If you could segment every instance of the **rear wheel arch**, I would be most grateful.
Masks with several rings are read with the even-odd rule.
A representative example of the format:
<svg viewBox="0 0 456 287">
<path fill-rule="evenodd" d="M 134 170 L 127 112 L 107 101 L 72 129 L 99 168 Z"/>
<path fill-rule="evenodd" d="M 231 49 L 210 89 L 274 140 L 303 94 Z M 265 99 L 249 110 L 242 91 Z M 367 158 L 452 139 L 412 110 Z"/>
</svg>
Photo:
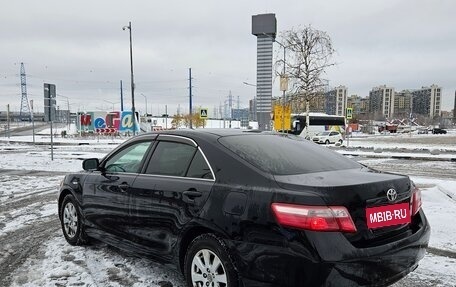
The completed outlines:
<svg viewBox="0 0 456 287">
<path fill-rule="evenodd" d="M 214 234 L 220 238 L 224 238 L 224 236 L 217 232 L 207 227 L 199 226 L 194 226 L 185 232 L 182 238 L 180 243 L 179 254 L 179 267 L 182 272 L 183 275 L 184 271 L 184 263 L 187 250 L 190 245 L 194 239 L 201 235 L 206 234 Z"/>
<path fill-rule="evenodd" d="M 211 286 L 211 281 L 213 286 L 219 286 L 218 283 L 222 283 L 222 286 L 233 287 L 243 286 L 241 280 L 240 276 L 228 247 L 222 237 L 220 237 L 216 234 L 211 232 L 202 234 L 193 239 L 187 249 L 188 249 L 184 258 L 183 275 L 188 286 L 194 286 L 196 282 L 201 282 L 206 286 Z M 202 261 L 195 259 L 198 258 L 205 259 Z M 207 284 L 204 284 L 205 279 Z"/>
</svg>

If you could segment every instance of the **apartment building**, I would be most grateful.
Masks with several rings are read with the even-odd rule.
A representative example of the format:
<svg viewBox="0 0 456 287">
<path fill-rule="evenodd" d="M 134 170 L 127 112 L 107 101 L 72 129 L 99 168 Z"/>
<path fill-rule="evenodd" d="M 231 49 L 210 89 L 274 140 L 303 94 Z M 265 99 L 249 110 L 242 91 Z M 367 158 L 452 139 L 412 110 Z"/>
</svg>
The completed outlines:
<svg viewBox="0 0 456 287">
<path fill-rule="evenodd" d="M 339 86 L 332 89 L 325 93 L 325 111 L 327 114 L 334 115 L 345 116 L 346 110 L 348 106 L 347 87 L 343 86 Z"/>
<path fill-rule="evenodd" d="M 412 101 L 411 105 L 412 113 L 419 115 L 427 116 L 430 118 L 439 117 L 441 113 L 442 88 L 434 84 L 429 87 L 423 87 L 420 89 L 412 91 Z"/>
<path fill-rule="evenodd" d="M 397 117 L 409 117 L 411 112 L 412 112 L 411 108 L 412 102 L 412 91 L 408 90 L 403 90 L 403 91 L 395 93 L 394 102 L 394 116 Z"/>
<path fill-rule="evenodd" d="M 369 96 L 369 112 L 374 114 L 388 118 L 392 117 L 394 113 L 395 92 L 393 87 L 388 87 L 385 85 L 375 87 L 370 91 Z"/>
</svg>

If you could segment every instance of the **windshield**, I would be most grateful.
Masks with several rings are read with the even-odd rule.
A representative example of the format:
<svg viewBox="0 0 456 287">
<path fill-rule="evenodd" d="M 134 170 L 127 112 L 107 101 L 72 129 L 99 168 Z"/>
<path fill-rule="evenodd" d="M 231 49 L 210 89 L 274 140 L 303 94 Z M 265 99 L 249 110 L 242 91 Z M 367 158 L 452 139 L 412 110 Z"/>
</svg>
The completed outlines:
<svg viewBox="0 0 456 287">
<path fill-rule="evenodd" d="M 316 135 L 322 136 L 326 136 L 330 134 L 330 132 L 323 132 Z"/>
<path fill-rule="evenodd" d="M 282 136 L 267 134 L 254 134 L 249 135 L 236 135 L 223 137 L 219 139 L 220 143 L 240 157 L 262 170 L 277 175 L 284 175 L 301 174 L 328 171 L 357 168 L 361 168 L 361 165 L 337 153 L 321 147 L 309 141 L 295 139 L 294 137 L 288 136 Z"/>
</svg>

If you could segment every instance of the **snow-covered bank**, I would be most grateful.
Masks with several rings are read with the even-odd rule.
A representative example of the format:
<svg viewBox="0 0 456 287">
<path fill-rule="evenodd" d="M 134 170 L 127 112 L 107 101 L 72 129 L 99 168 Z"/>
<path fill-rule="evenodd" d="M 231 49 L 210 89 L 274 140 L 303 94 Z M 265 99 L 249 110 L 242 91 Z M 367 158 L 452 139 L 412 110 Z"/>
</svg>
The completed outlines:
<svg viewBox="0 0 456 287">
<path fill-rule="evenodd" d="M 91 157 L 101 158 L 113 148 L 112 144 L 58 146 L 54 151 L 54 161 L 50 161 L 50 151 L 48 147 L 22 144 L 0 144 L 0 163 L 2 171 L 0 175 L 0 262 L 4 268 L 13 265 L 8 271 L 0 270 L 0 276 L 11 276 L 11 281 L 5 280 L 8 284 L 2 286 L 27 286 L 153 286 L 168 287 L 185 285 L 181 275 L 173 270 L 147 259 L 126 254 L 101 243 L 85 247 L 73 247 L 66 243 L 61 232 L 57 217 L 56 197 L 58 185 L 65 172 L 73 172 L 81 169 L 81 159 Z M 394 285 L 394 287 L 413 286 L 436 286 L 441 287 L 456 286 L 456 240 L 456 225 L 451 223 L 456 214 L 456 178 L 447 179 L 432 170 L 454 172 L 454 162 L 410 160 L 393 160 L 384 158 L 361 160 L 365 165 L 383 164 L 387 171 L 409 174 L 422 191 L 423 207 L 432 228 L 430 246 L 451 257 L 439 256 L 429 252 L 421 262 L 420 267 L 403 280 Z M 18 254 L 24 256 L 24 261 L 16 261 Z M 415 170 L 422 170 L 423 174 L 416 175 Z M 38 228 L 41 235 L 35 238 Z"/>
<path fill-rule="evenodd" d="M 453 220 L 456 218 L 456 181 L 442 180 L 432 179 L 420 177 L 412 177 L 412 179 L 422 191 L 423 208 L 431 226 L 431 236 L 429 246 L 437 248 L 451 251 L 456 253 L 456 225 Z M 453 268 L 456 275 L 456 263 Z"/>
</svg>

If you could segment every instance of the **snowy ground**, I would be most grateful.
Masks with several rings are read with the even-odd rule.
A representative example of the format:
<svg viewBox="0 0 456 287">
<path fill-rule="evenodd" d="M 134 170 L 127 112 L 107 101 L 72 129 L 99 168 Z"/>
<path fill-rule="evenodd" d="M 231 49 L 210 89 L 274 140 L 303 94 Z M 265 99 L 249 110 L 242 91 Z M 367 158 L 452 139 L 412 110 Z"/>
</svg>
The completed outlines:
<svg viewBox="0 0 456 287">
<path fill-rule="evenodd" d="M 57 213 L 56 199 L 59 183 L 65 173 L 81 169 L 81 158 L 102 157 L 119 142 L 110 139 L 102 140 L 93 138 L 87 142 L 91 145 L 71 146 L 58 145 L 54 151 L 54 161 L 50 159 L 49 146 L 14 143 L 0 143 L 0 286 L 171 286 L 185 286 L 181 275 L 173 270 L 155 263 L 151 260 L 135 257 L 99 243 L 86 247 L 74 247 L 67 244 L 61 234 Z M 370 158 L 355 156 L 355 159 L 367 165 L 380 170 L 409 174 L 422 191 L 424 209 L 432 228 L 432 232 L 429 252 L 421 262 L 419 268 L 394 286 L 456 286 L 456 224 L 452 223 L 456 215 L 456 163 L 448 161 L 391 159 L 392 158 Z M 450 134 L 441 144 L 430 145 L 434 149 L 449 150 L 456 149 L 455 142 Z M 366 138 L 359 141 L 366 147 L 385 147 L 379 138 L 372 139 Z M 418 147 L 416 142 L 402 147 L 411 152 Z M 69 143 L 79 141 L 64 139 Z M 397 144 L 405 142 L 401 138 Z"/>
</svg>

